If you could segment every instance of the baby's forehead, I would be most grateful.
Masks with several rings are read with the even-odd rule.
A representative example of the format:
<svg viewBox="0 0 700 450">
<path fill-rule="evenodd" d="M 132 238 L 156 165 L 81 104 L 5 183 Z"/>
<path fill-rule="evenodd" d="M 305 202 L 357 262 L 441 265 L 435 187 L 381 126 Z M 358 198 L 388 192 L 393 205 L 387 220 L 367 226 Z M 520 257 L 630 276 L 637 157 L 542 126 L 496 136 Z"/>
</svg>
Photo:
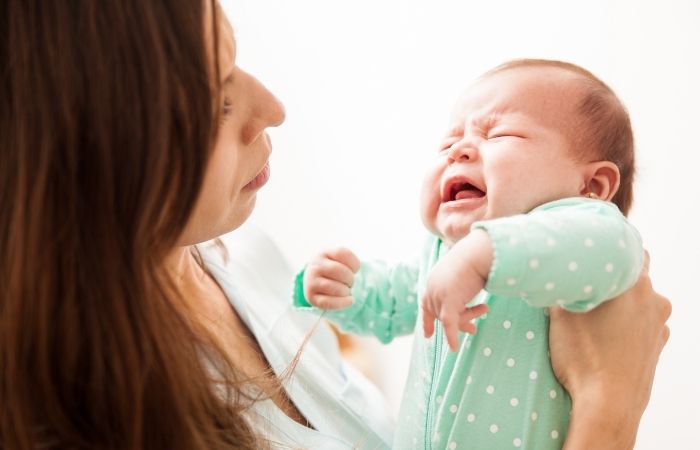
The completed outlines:
<svg viewBox="0 0 700 450">
<path fill-rule="evenodd" d="M 477 80 L 460 96 L 452 111 L 450 122 L 492 120 L 499 117 L 512 117 L 517 116 L 547 123 L 551 125 L 564 126 L 576 117 L 577 106 L 582 94 L 581 77 L 560 68 L 542 67 L 526 67 L 509 69 L 488 75 Z"/>
</svg>

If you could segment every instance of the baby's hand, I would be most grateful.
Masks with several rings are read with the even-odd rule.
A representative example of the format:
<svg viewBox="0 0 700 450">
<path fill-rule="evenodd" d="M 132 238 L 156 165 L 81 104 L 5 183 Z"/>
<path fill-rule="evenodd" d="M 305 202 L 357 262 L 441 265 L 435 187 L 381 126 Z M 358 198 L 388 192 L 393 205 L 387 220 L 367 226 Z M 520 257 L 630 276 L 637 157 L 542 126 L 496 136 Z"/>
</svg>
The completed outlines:
<svg viewBox="0 0 700 450">
<path fill-rule="evenodd" d="M 336 248 L 324 252 L 314 258 L 306 267 L 303 278 L 304 294 L 310 304 L 321 309 L 329 310 L 345 308 L 352 305 L 354 301 L 350 289 L 353 283 L 354 275 L 360 268 L 360 261 L 351 251 L 345 248 Z"/>
<path fill-rule="evenodd" d="M 481 230 L 475 230 L 456 244 L 434 267 L 428 278 L 422 300 L 424 337 L 433 336 L 435 318 L 441 321 L 449 347 L 453 351 L 458 350 L 458 330 L 471 334 L 476 333 L 476 328 L 472 320 L 488 312 L 488 305 L 482 304 L 472 307 L 465 306 L 485 285 L 493 258 L 490 238 L 487 233 Z"/>
</svg>

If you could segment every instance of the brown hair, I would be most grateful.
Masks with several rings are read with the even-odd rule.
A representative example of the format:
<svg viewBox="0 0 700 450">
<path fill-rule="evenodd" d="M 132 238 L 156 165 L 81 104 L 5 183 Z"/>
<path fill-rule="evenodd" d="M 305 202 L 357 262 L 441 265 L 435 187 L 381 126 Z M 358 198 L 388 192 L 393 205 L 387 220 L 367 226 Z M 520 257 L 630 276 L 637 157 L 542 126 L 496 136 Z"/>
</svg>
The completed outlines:
<svg viewBox="0 0 700 450">
<path fill-rule="evenodd" d="M 218 345 L 188 318 L 161 264 L 166 253 L 174 247 L 197 198 L 216 131 L 219 87 L 213 85 L 205 34 L 205 1 L 211 1 L 215 46 L 217 26 L 215 0 L 173 0 L 162 2 L 140 0 L 48 2 L 41 0 L 5 1 L 0 8 L 0 407 L 0 448 L 180 449 L 261 448 L 242 414 L 249 403 L 241 387 L 242 380 Z M 225 391 L 212 389 L 212 370 L 224 378 Z"/>
<path fill-rule="evenodd" d="M 635 158 L 633 133 L 629 115 L 625 107 L 610 87 L 586 69 L 571 63 L 553 60 L 537 59 L 517 59 L 502 64 L 487 72 L 483 78 L 506 70 L 534 67 L 545 67 L 562 69 L 578 75 L 581 82 L 582 94 L 579 98 L 577 107 L 579 118 L 575 125 L 574 148 L 579 158 L 588 158 L 592 154 L 597 158 L 615 163 L 620 171 L 620 185 L 612 200 L 626 216 L 629 212 L 633 199 L 633 184 L 635 172 Z"/>
</svg>

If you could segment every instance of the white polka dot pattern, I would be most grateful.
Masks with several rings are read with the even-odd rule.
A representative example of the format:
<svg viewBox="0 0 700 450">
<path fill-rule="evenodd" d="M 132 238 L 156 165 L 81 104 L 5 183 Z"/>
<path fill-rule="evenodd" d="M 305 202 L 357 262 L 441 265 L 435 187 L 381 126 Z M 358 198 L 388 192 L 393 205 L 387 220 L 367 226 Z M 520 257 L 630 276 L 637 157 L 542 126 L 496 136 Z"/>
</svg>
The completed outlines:
<svg viewBox="0 0 700 450">
<path fill-rule="evenodd" d="M 478 297 L 489 305 L 489 315 L 476 320 L 477 335 L 460 338 L 461 346 L 457 353 L 448 352 L 440 330 L 430 340 L 416 339 L 411 374 L 399 418 L 395 448 L 469 449 L 474 450 L 517 448 L 551 450 L 560 448 L 565 437 L 571 408 L 570 398 L 557 382 L 549 365 L 546 307 L 558 305 L 571 310 L 584 311 L 596 306 L 605 299 L 631 286 L 642 259 L 638 238 L 620 215 L 604 202 L 581 201 L 553 219 L 554 212 L 533 213 L 486 222 L 496 258 L 485 289 L 494 297 Z M 354 318 L 367 331 L 369 321 L 374 321 L 373 335 L 405 329 L 395 322 L 402 304 L 417 310 L 422 291 L 406 291 L 392 285 L 395 298 L 383 308 L 372 298 L 374 314 L 356 314 L 357 303 L 348 309 L 346 322 Z M 568 210 L 579 206 L 603 211 L 582 214 Z M 383 280 L 374 280 L 375 289 L 365 285 L 369 296 L 382 285 Z M 422 333 L 421 320 L 414 317 L 416 336 Z M 438 256 L 426 256 L 428 268 Z M 424 427 L 428 418 L 433 421 L 432 426 Z"/>
</svg>

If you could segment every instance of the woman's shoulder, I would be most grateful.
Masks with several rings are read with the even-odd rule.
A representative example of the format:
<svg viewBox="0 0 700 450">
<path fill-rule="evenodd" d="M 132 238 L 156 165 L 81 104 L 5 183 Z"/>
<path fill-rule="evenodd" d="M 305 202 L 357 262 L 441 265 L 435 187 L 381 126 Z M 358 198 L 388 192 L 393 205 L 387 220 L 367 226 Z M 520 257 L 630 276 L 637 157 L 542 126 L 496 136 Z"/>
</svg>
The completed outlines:
<svg viewBox="0 0 700 450">
<path fill-rule="evenodd" d="M 286 386 L 288 395 L 318 430 L 304 429 L 270 405 L 267 410 L 262 403 L 258 412 L 263 425 L 271 428 L 268 433 L 272 435 L 279 434 L 283 442 L 295 441 L 285 434 L 302 437 L 303 442 L 324 442 L 308 448 L 351 448 L 349 444 L 360 440 L 369 444 L 360 448 L 386 448 L 391 438 L 391 418 L 379 391 L 360 374 L 342 361 L 336 339 L 329 327 L 314 314 L 293 309 L 291 299 L 295 271 L 273 239 L 257 226 L 246 224 L 233 232 L 197 246 L 208 269 L 217 280 L 240 316 L 254 335 L 275 373 L 282 374 L 296 357 L 303 344 L 303 355 L 293 371 L 295 382 Z M 335 410 L 333 415 L 326 414 L 328 410 Z"/>
<path fill-rule="evenodd" d="M 208 270 L 218 282 L 234 307 L 245 321 L 250 313 L 254 313 L 269 320 L 286 313 L 286 309 L 291 309 L 290 292 L 294 277 L 294 270 L 274 240 L 259 227 L 253 224 L 245 224 L 232 232 L 215 239 L 196 245 Z"/>
</svg>

